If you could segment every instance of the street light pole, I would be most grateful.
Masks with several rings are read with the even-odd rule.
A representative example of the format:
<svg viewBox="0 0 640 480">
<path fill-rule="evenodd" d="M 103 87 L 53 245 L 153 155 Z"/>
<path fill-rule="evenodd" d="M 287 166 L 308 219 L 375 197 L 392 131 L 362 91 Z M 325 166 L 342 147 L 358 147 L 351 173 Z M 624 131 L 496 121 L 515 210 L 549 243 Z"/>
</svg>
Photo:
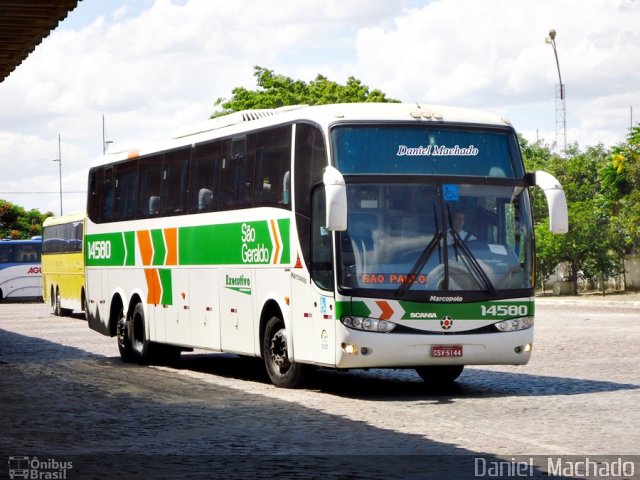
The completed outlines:
<svg viewBox="0 0 640 480">
<path fill-rule="evenodd" d="M 544 41 L 552 46 L 556 63 L 559 81 L 559 85 L 556 91 L 556 150 L 558 146 L 559 126 L 562 131 L 563 139 L 563 146 L 562 153 L 566 154 L 567 135 L 566 134 L 566 108 L 565 87 L 562 81 L 557 50 L 555 41 L 556 33 L 557 32 L 552 28 Z"/>
<path fill-rule="evenodd" d="M 61 137 L 59 133 L 58 140 L 58 157 L 52 161 L 57 162 L 58 162 L 59 166 L 59 185 L 60 205 L 60 213 L 61 217 L 63 215 L 62 198 L 62 186 L 61 165 Z"/>
</svg>

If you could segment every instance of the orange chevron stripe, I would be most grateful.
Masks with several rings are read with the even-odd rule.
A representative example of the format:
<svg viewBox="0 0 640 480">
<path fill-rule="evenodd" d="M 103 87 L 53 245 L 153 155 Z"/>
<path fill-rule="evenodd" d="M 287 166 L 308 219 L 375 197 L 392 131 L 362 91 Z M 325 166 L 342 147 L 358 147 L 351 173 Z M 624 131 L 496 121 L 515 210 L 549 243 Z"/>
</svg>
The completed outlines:
<svg viewBox="0 0 640 480">
<path fill-rule="evenodd" d="M 177 228 L 168 228 L 164 230 L 164 236 L 165 244 L 167 249 L 166 256 L 165 265 L 177 265 Z"/>
<path fill-rule="evenodd" d="M 376 301 L 376 303 L 381 310 L 381 314 L 379 318 L 383 320 L 387 320 L 393 316 L 394 312 L 394 311 L 387 301 Z"/>
<path fill-rule="evenodd" d="M 153 253 L 153 249 L 151 239 L 150 232 L 146 230 L 141 230 L 136 232 L 139 247 L 143 265 L 147 266 L 152 264 Z"/>
<path fill-rule="evenodd" d="M 272 220 L 270 222 L 272 234 L 274 239 L 275 245 L 274 259 L 273 262 L 274 264 L 278 262 L 280 250 L 281 250 L 281 245 L 278 240 L 278 232 L 276 228 L 275 222 L 276 221 Z"/>
<path fill-rule="evenodd" d="M 162 288 L 160 282 L 159 274 L 157 269 L 146 269 L 144 270 L 147 286 L 148 288 L 147 303 L 156 305 L 160 303 L 161 296 L 162 292 Z"/>
</svg>

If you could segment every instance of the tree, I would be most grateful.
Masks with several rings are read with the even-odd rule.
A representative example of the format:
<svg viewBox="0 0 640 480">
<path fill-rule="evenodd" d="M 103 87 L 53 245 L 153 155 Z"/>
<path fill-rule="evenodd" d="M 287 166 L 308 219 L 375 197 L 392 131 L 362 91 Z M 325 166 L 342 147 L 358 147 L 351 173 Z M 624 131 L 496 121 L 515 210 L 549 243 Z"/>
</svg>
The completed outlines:
<svg viewBox="0 0 640 480">
<path fill-rule="evenodd" d="M 27 239 L 42 234 L 42 224 L 45 218 L 53 215 L 50 211 L 44 214 L 35 209 L 27 211 L 24 208 L 0 199 L 0 238 L 21 239 Z"/>
<path fill-rule="evenodd" d="M 531 144 L 520 138 L 521 148 L 528 171 L 545 170 L 557 177 L 564 188 L 568 203 L 570 226 L 568 235 L 553 235 L 548 232 L 546 202 L 542 194 L 534 188 L 532 192 L 537 248 L 536 264 L 539 284 L 550 275 L 558 264 L 565 262 L 569 267 L 569 278 L 575 295 L 580 277 L 603 280 L 619 274 L 623 269 L 624 248 L 627 229 L 620 225 L 619 217 L 615 214 L 617 201 L 622 195 L 621 191 L 610 188 L 613 184 L 624 190 L 627 178 L 622 179 L 611 173 L 612 165 L 610 152 L 601 145 L 589 147 L 582 153 L 577 145 L 570 146 L 567 159 L 552 154 L 550 148 L 537 143 Z"/>
<path fill-rule="evenodd" d="M 640 124 L 630 130 L 626 142 L 618 145 L 611 150 L 608 164 L 603 167 L 601 174 L 603 181 L 603 192 L 611 204 L 612 222 L 616 227 L 621 247 L 626 253 L 633 253 L 640 250 Z"/>
<path fill-rule="evenodd" d="M 254 90 L 249 90 L 244 87 L 237 87 L 232 90 L 233 95 L 231 99 L 218 98 L 214 104 L 217 107 L 222 107 L 221 111 L 214 112 L 210 117 L 213 118 L 237 111 L 256 109 L 268 109 L 300 104 L 317 105 L 335 103 L 362 102 L 398 102 L 398 100 L 387 98 L 385 93 L 377 89 L 371 90 L 359 80 L 350 76 L 344 86 L 330 80 L 325 76 L 318 74 L 314 80 L 307 83 L 300 80 L 295 80 L 260 66 L 254 66 L 254 75 L 258 89 Z"/>
</svg>

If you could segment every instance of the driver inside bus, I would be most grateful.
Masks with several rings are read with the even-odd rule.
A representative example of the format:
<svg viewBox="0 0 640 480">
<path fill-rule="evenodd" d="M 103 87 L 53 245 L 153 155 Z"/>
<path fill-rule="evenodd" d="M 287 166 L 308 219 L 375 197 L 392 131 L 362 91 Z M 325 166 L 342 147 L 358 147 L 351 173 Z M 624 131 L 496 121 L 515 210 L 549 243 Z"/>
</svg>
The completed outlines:
<svg viewBox="0 0 640 480">
<path fill-rule="evenodd" d="M 461 211 L 454 211 L 451 216 L 451 224 L 452 230 L 456 232 L 460 238 L 461 241 L 474 241 L 478 239 L 475 236 L 464 229 L 465 217 L 465 213 Z M 454 244 L 452 232 L 448 236 L 448 245 Z"/>
</svg>

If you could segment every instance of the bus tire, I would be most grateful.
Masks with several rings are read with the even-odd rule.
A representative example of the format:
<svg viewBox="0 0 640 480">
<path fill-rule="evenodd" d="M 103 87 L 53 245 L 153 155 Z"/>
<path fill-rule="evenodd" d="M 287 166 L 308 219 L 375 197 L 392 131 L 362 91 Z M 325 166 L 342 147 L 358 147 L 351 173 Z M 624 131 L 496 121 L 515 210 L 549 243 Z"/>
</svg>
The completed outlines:
<svg viewBox="0 0 640 480">
<path fill-rule="evenodd" d="M 435 366 L 426 366 L 418 367 L 415 369 L 419 376 L 430 386 L 447 386 L 454 382 L 460 375 L 464 369 L 464 365 L 437 365 Z"/>
<path fill-rule="evenodd" d="M 59 291 L 60 290 L 56 288 L 55 290 L 55 294 L 52 295 L 52 302 L 53 314 L 57 316 L 61 316 L 62 314 L 61 303 L 61 299 Z"/>
<path fill-rule="evenodd" d="M 135 361 L 141 364 L 149 363 L 151 351 L 151 343 L 147 337 L 146 330 L 146 323 L 143 304 L 139 301 L 135 306 L 128 322 L 128 329 L 127 329 L 130 341 L 133 355 Z"/>
<path fill-rule="evenodd" d="M 288 357 L 288 353 L 286 331 L 284 322 L 281 318 L 274 316 L 267 322 L 264 333 L 263 340 L 263 358 L 268 376 L 273 384 L 278 387 L 285 388 L 295 388 L 305 380 L 310 366 L 298 363 L 292 363 Z"/>
<path fill-rule="evenodd" d="M 121 358 L 125 362 L 130 363 L 135 361 L 135 359 L 129 335 L 128 323 L 122 308 L 118 314 L 116 329 L 116 333 L 118 348 Z"/>
</svg>

